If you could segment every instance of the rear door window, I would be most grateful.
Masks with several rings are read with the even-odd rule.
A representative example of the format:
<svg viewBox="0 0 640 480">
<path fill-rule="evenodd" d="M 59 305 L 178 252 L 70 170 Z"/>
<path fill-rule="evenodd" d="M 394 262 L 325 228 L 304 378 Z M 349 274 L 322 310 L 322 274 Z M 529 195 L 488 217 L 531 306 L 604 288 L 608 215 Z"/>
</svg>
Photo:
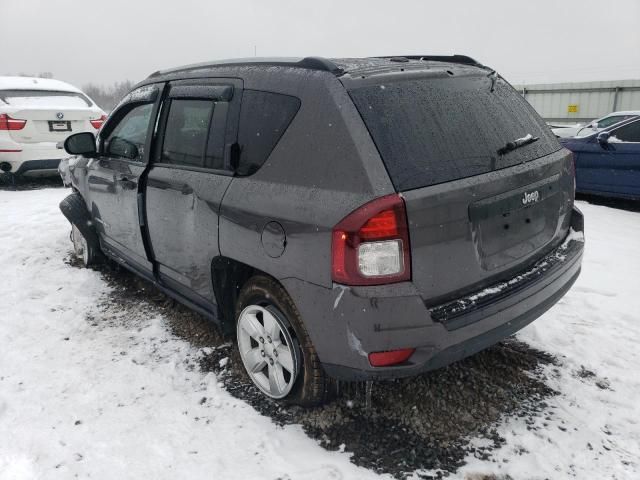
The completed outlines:
<svg viewBox="0 0 640 480">
<path fill-rule="evenodd" d="M 547 155 L 561 148 L 555 137 L 529 104 L 507 83 L 500 79 L 496 80 L 492 92 L 491 79 L 485 74 L 439 79 L 430 78 L 395 81 L 351 89 L 349 92 L 375 143 L 396 189 L 402 191 L 428 186 L 464 178 L 511 166 Z M 538 137 L 537 141 L 502 155 L 497 152 L 508 143 L 528 136 Z"/>
<path fill-rule="evenodd" d="M 161 163 L 197 167 L 204 167 L 204 156 L 211 119 L 215 105 L 212 100 L 185 99 L 172 99 L 170 105 L 166 125 L 161 157 Z"/>
<path fill-rule="evenodd" d="M 297 113 L 301 103 L 298 98 L 291 96 L 262 91 L 245 90 L 242 99 L 238 137 L 240 153 L 237 171 L 238 175 L 250 175 L 259 169 L 265 162 Z"/>
</svg>

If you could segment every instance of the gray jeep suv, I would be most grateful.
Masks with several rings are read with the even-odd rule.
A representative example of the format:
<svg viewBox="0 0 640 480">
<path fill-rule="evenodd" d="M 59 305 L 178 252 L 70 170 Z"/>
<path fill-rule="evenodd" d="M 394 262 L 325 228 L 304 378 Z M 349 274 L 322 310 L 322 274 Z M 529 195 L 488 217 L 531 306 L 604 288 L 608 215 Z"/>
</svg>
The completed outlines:
<svg viewBox="0 0 640 480">
<path fill-rule="evenodd" d="M 350 380 L 386 379 L 419 374 L 469 356 L 513 333 L 540 316 L 566 293 L 581 271 L 583 217 L 574 206 L 574 168 L 572 158 L 526 101 L 494 71 L 464 55 L 342 59 L 302 58 L 230 60 L 155 72 L 139 84 L 119 103 L 96 136 L 84 132 L 67 138 L 65 150 L 78 156 L 63 164 L 63 176 L 74 191 L 60 206 L 71 223 L 75 248 L 87 265 L 105 256 L 142 276 L 173 297 L 218 323 L 223 331 L 235 336 L 240 357 L 253 383 L 268 397 L 306 405 L 322 403 L 330 392 L 331 378 Z"/>
</svg>

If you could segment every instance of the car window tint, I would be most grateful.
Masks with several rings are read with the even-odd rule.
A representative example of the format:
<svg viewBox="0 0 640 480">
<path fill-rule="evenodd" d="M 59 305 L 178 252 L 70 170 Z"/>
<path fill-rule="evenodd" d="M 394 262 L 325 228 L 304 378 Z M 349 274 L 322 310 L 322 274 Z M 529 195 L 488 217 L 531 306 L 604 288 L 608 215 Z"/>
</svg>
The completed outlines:
<svg viewBox="0 0 640 480">
<path fill-rule="evenodd" d="M 205 145 L 206 145 L 210 121 L 214 107 L 214 102 L 210 100 L 172 99 L 166 124 L 164 140 L 162 149 L 161 162 L 170 164 L 203 167 Z"/>
<path fill-rule="evenodd" d="M 598 128 L 606 128 L 619 122 L 625 119 L 625 117 L 623 116 L 611 116 L 599 121 L 597 125 Z"/>
<path fill-rule="evenodd" d="M 119 143 L 129 143 L 133 145 L 137 148 L 137 156 L 131 160 L 142 160 L 144 156 L 144 148 L 153 104 L 149 103 L 138 105 L 129 110 L 125 115 L 113 129 L 107 138 L 105 143 L 108 145 Z M 109 148 L 109 154 L 115 156 L 121 156 L 113 152 Z M 124 142 L 117 142 L 121 140 Z"/>
<path fill-rule="evenodd" d="M 626 142 L 633 142 L 640 143 L 640 121 L 635 121 L 635 122 L 625 125 L 616 129 L 611 132 L 611 136 L 615 136 L 619 141 Z"/>
<path fill-rule="evenodd" d="M 477 74 L 446 78 L 429 78 L 393 81 L 380 80 L 380 84 L 353 88 L 349 92 L 379 151 L 395 188 L 400 192 L 482 174 L 530 161 L 549 154 L 561 148 L 556 138 L 526 100 L 506 82 L 499 78 L 494 82 L 483 72 Z M 527 135 L 538 137 L 537 141 L 502 155 L 498 152 L 507 144 Z"/>
<path fill-rule="evenodd" d="M 238 142 L 240 149 L 240 156 L 237 171 L 238 175 L 250 175 L 260 168 L 269 156 L 295 116 L 300 106 L 300 99 L 291 96 L 261 91 L 245 90 L 243 94 L 238 135 Z"/>
<path fill-rule="evenodd" d="M 209 134 L 205 156 L 205 167 L 220 170 L 225 169 L 225 148 L 226 124 L 229 105 L 227 102 L 216 102 L 209 129 Z"/>
</svg>

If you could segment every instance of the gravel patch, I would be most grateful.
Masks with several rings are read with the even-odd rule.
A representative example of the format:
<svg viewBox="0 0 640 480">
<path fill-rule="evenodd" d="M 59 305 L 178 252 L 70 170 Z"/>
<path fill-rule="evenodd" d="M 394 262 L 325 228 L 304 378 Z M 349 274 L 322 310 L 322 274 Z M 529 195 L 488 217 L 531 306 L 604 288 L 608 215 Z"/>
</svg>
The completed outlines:
<svg viewBox="0 0 640 480">
<path fill-rule="evenodd" d="M 464 457 L 469 454 L 485 460 L 491 460 L 492 451 L 505 443 L 496 428 L 506 417 L 519 417 L 534 431 L 536 417 L 553 420 L 554 412 L 546 400 L 558 393 L 546 385 L 541 366 L 556 363 L 554 357 L 513 338 L 508 339 L 476 355 L 448 367 L 413 378 L 376 383 L 337 383 L 335 400 L 322 407 L 310 409 L 282 405 L 268 400 L 251 384 L 229 339 L 224 339 L 212 323 L 166 296 L 152 285 L 109 261 L 98 268 L 111 287 L 111 291 L 98 307 L 114 311 L 114 318 L 134 323 L 136 318 L 162 314 L 175 335 L 186 340 L 204 352 L 192 366 L 206 372 L 214 372 L 232 395 L 242 399 L 278 424 L 299 424 L 326 449 L 352 452 L 353 463 L 381 473 L 389 473 L 397 478 L 405 478 L 414 472 L 419 478 L 443 478 L 464 465 Z M 588 372 L 576 372 L 586 380 L 592 380 Z"/>
</svg>

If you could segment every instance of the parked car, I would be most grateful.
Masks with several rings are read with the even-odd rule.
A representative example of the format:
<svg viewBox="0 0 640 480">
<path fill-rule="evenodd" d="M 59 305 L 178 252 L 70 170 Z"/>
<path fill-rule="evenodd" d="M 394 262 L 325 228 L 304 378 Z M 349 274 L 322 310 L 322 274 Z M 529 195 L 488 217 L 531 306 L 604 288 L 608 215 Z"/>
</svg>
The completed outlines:
<svg viewBox="0 0 640 480">
<path fill-rule="evenodd" d="M 565 125 L 557 124 L 547 123 L 548 126 L 552 131 L 558 138 L 564 138 L 568 137 L 575 136 L 578 130 L 585 126 L 583 123 L 569 124 Z"/>
<path fill-rule="evenodd" d="M 106 117 L 105 112 L 80 90 L 73 86 L 57 80 L 25 77 L 0 77 L 0 170 L 11 174 L 36 176 L 49 175 L 56 175 L 59 161 L 66 153 L 55 146 L 71 134 L 81 132 L 97 132 Z"/>
<path fill-rule="evenodd" d="M 574 206 L 573 159 L 526 101 L 501 76 L 467 56 L 328 59 L 321 58 L 232 60 L 156 72 L 143 81 L 113 110 L 96 139 L 92 133 L 73 134 L 64 144 L 70 154 L 83 156 L 67 169 L 74 191 L 60 206 L 73 225 L 75 245 L 87 265 L 103 254 L 157 285 L 163 291 L 218 323 L 224 332 L 236 336 L 239 355 L 252 381 L 268 397 L 306 405 L 322 403 L 331 392 L 332 379 L 371 380 L 417 375 L 480 351 L 527 325 L 558 301 L 576 280 L 582 261 L 582 215 Z"/>
<path fill-rule="evenodd" d="M 640 199 L 640 117 L 634 117 L 622 123 L 619 123 L 586 137 L 562 139 L 563 145 L 573 152 L 575 156 L 577 191 L 583 193 L 632 199 Z"/>
<path fill-rule="evenodd" d="M 580 125 L 567 127 L 563 127 L 555 126 L 552 130 L 555 135 L 561 138 L 567 138 L 579 136 L 587 136 L 621 122 L 635 117 L 640 116 L 640 111 L 619 111 L 617 112 L 613 112 L 601 118 L 594 120 L 583 126 Z"/>
</svg>

